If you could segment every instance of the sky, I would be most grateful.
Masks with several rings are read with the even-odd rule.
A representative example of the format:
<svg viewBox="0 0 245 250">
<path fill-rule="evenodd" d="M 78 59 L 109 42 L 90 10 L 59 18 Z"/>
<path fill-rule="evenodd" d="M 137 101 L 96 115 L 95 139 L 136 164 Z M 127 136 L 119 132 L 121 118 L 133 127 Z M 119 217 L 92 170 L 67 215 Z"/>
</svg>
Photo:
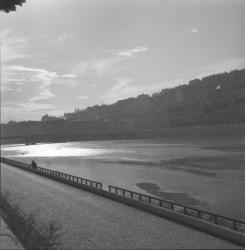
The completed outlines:
<svg viewBox="0 0 245 250">
<path fill-rule="evenodd" d="M 83 109 L 91 105 L 109 104 L 121 99 L 138 96 L 143 93 L 150 95 L 165 88 L 169 88 L 188 83 L 190 79 L 200 78 L 211 74 L 245 68 L 245 21 L 244 17 L 245 9 L 245 1 L 231 0 L 173 0 L 169 1 L 165 0 L 26 0 L 22 7 L 18 7 L 16 12 L 1 13 L 1 122 L 28 120 L 40 120 L 44 114 L 60 116 L 67 112 L 72 112 L 76 108 Z"/>
</svg>

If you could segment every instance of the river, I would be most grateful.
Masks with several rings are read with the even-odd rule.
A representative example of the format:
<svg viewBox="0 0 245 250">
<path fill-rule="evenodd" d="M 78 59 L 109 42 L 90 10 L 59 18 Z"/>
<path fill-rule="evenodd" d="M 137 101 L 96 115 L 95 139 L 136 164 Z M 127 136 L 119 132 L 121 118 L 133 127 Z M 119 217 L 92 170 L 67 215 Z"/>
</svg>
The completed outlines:
<svg viewBox="0 0 245 250">
<path fill-rule="evenodd" d="M 236 137 L 218 138 L 184 138 L 171 140 L 157 139 L 100 141 L 71 142 L 29 145 L 3 145 L 1 149 L 2 155 L 11 158 L 28 163 L 33 159 L 37 162 L 39 166 L 60 171 L 67 173 L 101 182 L 105 185 L 114 185 L 171 200 L 183 204 L 207 210 L 223 215 L 239 219 L 245 220 L 245 196 L 244 192 L 245 188 L 245 159 L 244 155 L 245 143 L 244 139 Z"/>
</svg>

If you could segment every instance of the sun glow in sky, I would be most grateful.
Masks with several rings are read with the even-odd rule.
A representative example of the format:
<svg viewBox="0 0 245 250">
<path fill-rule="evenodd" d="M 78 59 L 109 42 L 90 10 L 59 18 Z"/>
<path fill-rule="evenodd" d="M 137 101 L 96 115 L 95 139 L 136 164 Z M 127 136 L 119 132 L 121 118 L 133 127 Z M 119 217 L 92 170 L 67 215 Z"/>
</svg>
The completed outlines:
<svg viewBox="0 0 245 250">
<path fill-rule="evenodd" d="M 231 0 L 214 1 L 186 0 L 181 1 L 149 0 L 28 0 L 25 4 L 9 14 L 1 13 L 1 119 L 3 123 L 12 120 L 40 120 L 41 116 L 47 113 L 51 115 L 61 115 L 65 112 L 70 112 L 77 108 L 84 108 L 90 105 L 105 103 L 112 103 L 120 99 L 137 96 L 142 93 L 151 94 L 164 88 L 176 86 L 185 83 L 194 78 L 245 67 L 245 24 L 244 19 L 245 1 Z"/>
</svg>

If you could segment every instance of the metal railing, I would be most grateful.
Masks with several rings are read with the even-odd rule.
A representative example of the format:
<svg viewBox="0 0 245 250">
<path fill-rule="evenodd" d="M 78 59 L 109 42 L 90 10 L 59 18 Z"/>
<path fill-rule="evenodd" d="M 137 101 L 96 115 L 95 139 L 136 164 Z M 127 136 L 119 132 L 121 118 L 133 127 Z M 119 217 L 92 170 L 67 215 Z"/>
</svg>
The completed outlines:
<svg viewBox="0 0 245 250">
<path fill-rule="evenodd" d="M 100 189 L 102 189 L 102 183 L 79 177 L 56 171 L 41 167 L 38 167 L 38 166 L 35 168 L 30 164 L 25 163 L 2 157 L 1 158 L 1 162 L 20 168 L 43 175 L 55 178 L 56 179 L 61 181 L 64 180 L 74 183 L 85 185 L 95 188 Z"/>
<path fill-rule="evenodd" d="M 216 224 L 220 226 L 227 227 L 233 230 L 241 232 L 245 232 L 245 222 L 240 220 L 235 219 L 220 215 L 210 212 L 187 206 L 182 205 L 168 200 L 162 199 L 137 192 L 132 191 L 114 186 L 109 185 L 109 190 L 103 189 L 102 183 L 71 175 L 64 173 L 40 167 L 33 168 L 32 165 L 6 158 L 1 157 L 1 162 L 36 173 L 42 175 L 53 178 L 59 181 L 63 181 L 64 180 L 69 183 L 74 183 L 88 186 L 93 188 L 98 189 L 112 193 L 116 195 L 146 203 L 150 205 L 171 210 L 180 213 Z"/>
<path fill-rule="evenodd" d="M 245 232 L 245 222 L 240 220 L 235 219 L 223 216 L 210 212 L 187 206 L 181 205 L 171 201 L 162 199 L 144 194 L 117 187 L 115 186 L 109 185 L 109 191 L 118 195 L 128 198 L 143 202 L 155 206 L 164 208 L 169 209 L 173 211 L 183 213 L 186 215 L 194 217 L 203 220 L 208 221 L 221 226 L 227 227 L 236 231 Z"/>
</svg>

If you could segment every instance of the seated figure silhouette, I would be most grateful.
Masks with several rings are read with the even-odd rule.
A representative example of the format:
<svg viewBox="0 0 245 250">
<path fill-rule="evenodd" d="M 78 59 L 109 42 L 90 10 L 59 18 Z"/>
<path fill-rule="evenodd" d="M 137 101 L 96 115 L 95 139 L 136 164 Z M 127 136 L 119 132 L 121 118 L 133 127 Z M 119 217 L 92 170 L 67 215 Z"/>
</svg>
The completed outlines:
<svg viewBox="0 0 245 250">
<path fill-rule="evenodd" d="M 33 160 L 32 159 L 31 165 L 33 169 L 37 169 L 37 163 Z"/>
</svg>

